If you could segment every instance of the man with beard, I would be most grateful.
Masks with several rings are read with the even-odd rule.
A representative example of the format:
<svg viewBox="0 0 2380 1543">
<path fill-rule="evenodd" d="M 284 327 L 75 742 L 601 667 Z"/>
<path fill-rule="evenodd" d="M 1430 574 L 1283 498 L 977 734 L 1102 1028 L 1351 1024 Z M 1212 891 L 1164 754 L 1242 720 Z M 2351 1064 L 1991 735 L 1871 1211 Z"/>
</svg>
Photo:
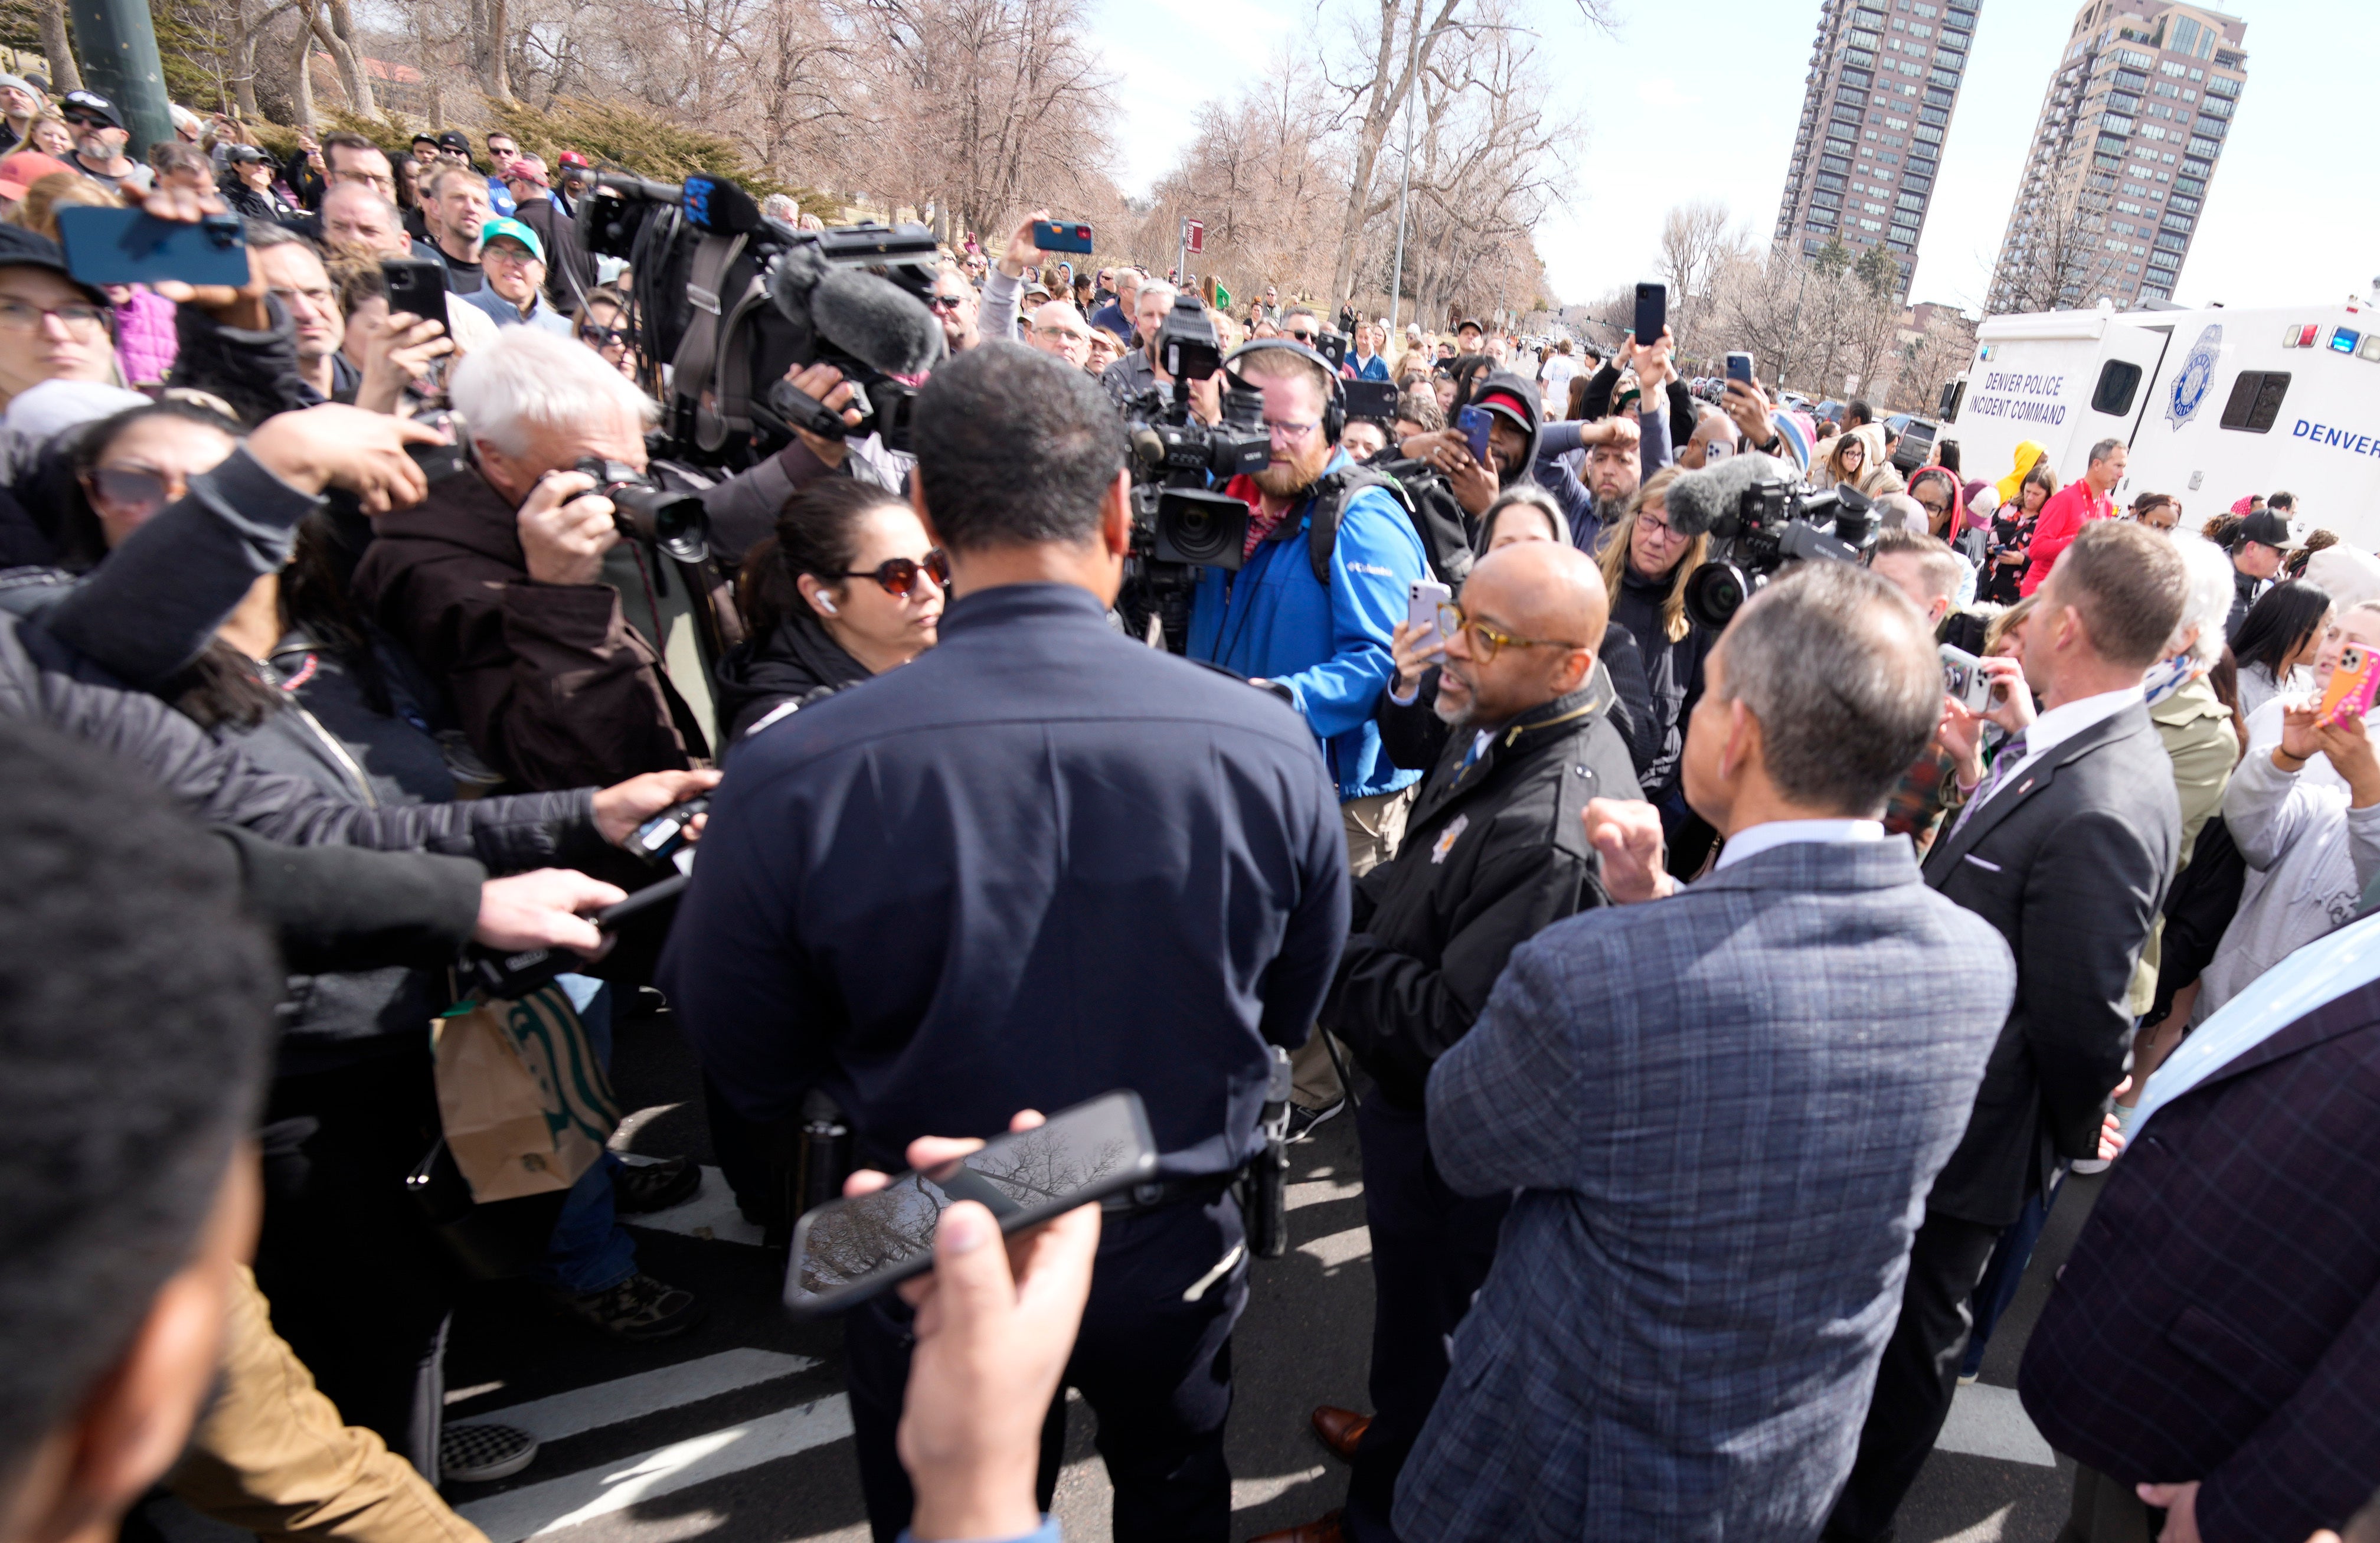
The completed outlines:
<svg viewBox="0 0 2380 1543">
<path fill-rule="evenodd" d="M 1265 471 L 1233 479 L 1224 491 L 1247 502 L 1251 516 L 1240 571 L 1204 568 L 1193 600 L 1186 653 L 1250 678 L 1283 698 L 1304 717 L 1319 743 L 1341 799 L 1351 873 L 1358 878 L 1396 853 L 1417 772 L 1398 768 L 1384 752 L 1373 715 L 1394 666 L 1390 642 L 1414 582 L 1430 576 L 1421 540 L 1382 479 L 1359 471 L 1336 443 L 1340 416 L 1336 375 L 1319 354 L 1288 340 L 1267 340 L 1240 348 L 1226 362 L 1261 392 L 1272 452 Z M 1294 1057 L 1292 1132 L 1301 1134 L 1342 1110 L 1346 1095 L 1318 1032 Z M 1146 286 L 1140 293 L 1144 324 L 1163 317 Z M 1110 368 L 1102 383 L 1112 386 L 1131 357 Z"/>
<path fill-rule="evenodd" d="M 1488 456 L 1484 463 L 1472 456 L 1464 432 L 1457 427 L 1414 436 L 1402 443 L 1402 456 L 1427 463 L 1441 476 L 1462 509 L 1466 528 L 1475 532 L 1479 521 L 1500 494 L 1526 475 L 1539 454 L 1542 403 L 1535 384 L 1515 373 L 1498 371 L 1482 378 L 1469 404 L 1489 414 Z"/>
<path fill-rule="evenodd" d="M 1488 1273 L 1510 1196 L 1462 1197 L 1446 1186 L 1430 1158 L 1424 1095 L 1432 1065 L 1472 1028 L 1512 949 L 1555 921 L 1608 902 L 1583 817 L 1589 799 L 1640 797 L 1627 746 L 1609 718 L 1610 693 L 1592 684 L 1609 607 L 1593 560 L 1562 543 L 1532 540 L 1497 549 L 1478 562 L 1439 625 L 1444 642 L 1434 711 L 1454 732 L 1424 785 L 1401 853 L 1355 886 L 1350 939 L 1321 1015 L 1378 1084 L 1357 1110 L 1376 1294 L 1369 1415 L 1324 1405 L 1311 1418 L 1324 1443 L 1354 1464 L 1345 1511 L 1259 1543 L 1393 1543 L 1389 1517 L 1398 1475 L 1447 1375 L 1446 1343 Z"/>
<path fill-rule="evenodd" d="M 1546 425 L 1536 445 L 1534 476 L 1561 503 L 1576 545 L 1597 555 L 1625 512 L 1625 504 L 1644 480 L 1676 459 L 1669 416 L 1672 406 L 1666 385 L 1677 378 L 1670 361 L 1673 340 L 1666 328 L 1658 341 L 1641 348 L 1625 343 L 1612 362 L 1621 372 L 1633 367 L 1639 390 L 1636 412 L 1618 411 L 1595 422 L 1569 420 Z M 1580 474 L 1574 474 L 1562 457 L 1581 448 L 1586 453 Z"/>
</svg>

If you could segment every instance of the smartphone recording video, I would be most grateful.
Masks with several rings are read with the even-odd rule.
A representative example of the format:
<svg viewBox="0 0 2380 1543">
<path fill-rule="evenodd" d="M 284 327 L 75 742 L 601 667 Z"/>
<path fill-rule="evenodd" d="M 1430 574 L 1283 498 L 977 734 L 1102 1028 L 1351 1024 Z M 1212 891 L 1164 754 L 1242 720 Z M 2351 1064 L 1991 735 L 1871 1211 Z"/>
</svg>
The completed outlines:
<svg viewBox="0 0 2380 1543">
<path fill-rule="evenodd" d="M 923 1171 L 905 1172 L 874 1194 L 834 1200 L 805 1214 L 796 1224 L 783 1294 L 788 1311 L 802 1318 L 853 1306 L 931 1267 L 934 1234 L 942 1210 L 956 1200 L 978 1200 L 998 1218 L 1004 1233 L 1012 1233 L 1153 1178 L 1159 1155 L 1139 1095 L 1122 1089 L 1057 1113 L 1037 1129 L 1002 1134 L 965 1159 Z"/>
</svg>

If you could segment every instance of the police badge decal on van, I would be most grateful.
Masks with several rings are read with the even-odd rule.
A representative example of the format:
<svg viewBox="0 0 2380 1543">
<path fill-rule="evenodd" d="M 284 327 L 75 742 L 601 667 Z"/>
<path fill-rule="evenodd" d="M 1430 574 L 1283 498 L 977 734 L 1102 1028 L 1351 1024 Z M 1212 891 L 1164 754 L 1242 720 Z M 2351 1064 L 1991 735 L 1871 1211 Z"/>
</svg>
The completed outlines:
<svg viewBox="0 0 2380 1543">
<path fill-rule="evenodd" d="M 2219 322 L 2207 325 L 2191 348 L 2170 387 L 2167 413 L 2170 424 L 2177 429 L 2196 416 L 2211 387 L 2222 346 L 2222 327 Z"/>
</svg>

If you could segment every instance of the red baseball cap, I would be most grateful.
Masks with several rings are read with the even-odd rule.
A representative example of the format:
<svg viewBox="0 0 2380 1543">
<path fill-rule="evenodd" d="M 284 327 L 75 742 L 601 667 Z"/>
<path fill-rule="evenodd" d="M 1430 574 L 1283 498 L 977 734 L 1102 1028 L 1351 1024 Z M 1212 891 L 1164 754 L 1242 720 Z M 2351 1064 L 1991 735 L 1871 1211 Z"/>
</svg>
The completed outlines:
<svg viewBox="0 0 2380 1543">
<path fill-rule="evenodd" d="M 36 152 L 20 152 L 0 158 L 0 196 L 12 200 L 21 200 L 31 184 L 43 176 L 55 174 L 72 174 L 72 168 L 55 158 Z"/>
<path fill-rule="evenodd" d="M 584 154 L 576 151 L 563 151 L 558 157 L 558 164 L 563 167 L 583 169 L 589 169 L 591 164 Z"/>
</svg>

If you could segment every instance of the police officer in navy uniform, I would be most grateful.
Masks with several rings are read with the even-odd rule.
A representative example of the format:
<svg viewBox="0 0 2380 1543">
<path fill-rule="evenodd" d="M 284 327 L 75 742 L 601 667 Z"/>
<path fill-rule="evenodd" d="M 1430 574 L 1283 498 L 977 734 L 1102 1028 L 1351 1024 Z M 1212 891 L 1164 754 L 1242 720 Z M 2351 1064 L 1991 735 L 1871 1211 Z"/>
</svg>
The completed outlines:
<svg viewBox="0 0 2380 1543">
<path fill-rule="evenodd" d="M 678 914 L 660 978 L 709 1075 L 748 1118 L 783 1121 L 818 1087 L 848 1111 L 861 1164 L 898 1170 L 905 1144 L 925 1133 L 993 1136 L 1022 1107 L 1053 1112 L 1122 1087 L 1142 1094 L 1160 1152 L 1160 1181 L 1106 1216 L 1092 1296 L 1066 1378 L 1097 1413 L 1119 1538 L 1223 1543 L 1232 1506 L 1222 1432 L 1230 1400 L 1229 1334 L 1246 1297 L 1243 1221 L 1229 1178 L 1264 1148 L 1259 1124 L 1273 1047 L 1302 1044 L 1330 981 L 1350 911 L 1337 794 L 1305 722 L 1268 692 L 1124 638 L 1108 624 L 1132 532 L 1124 431 L 1096 383 L 1050 356 L 991 342 L 939 368 L 917 400 L 913 501 L 951 563 L 953 594 L 935 650 L 747 738 L 712 803 L 702 858 Z M 906 1309 L 888 1293 L 844 1320 L 848 1379 L 865 1498 L 877 1543 L 892 1543 L 910 1518 L 913 1496 L 893 1448 L 910 1354 Z M 1063 1398 L 1051 1405 L 1039 1484 L 1045 1509 L 1054 1491 Z"/>
</svg>

